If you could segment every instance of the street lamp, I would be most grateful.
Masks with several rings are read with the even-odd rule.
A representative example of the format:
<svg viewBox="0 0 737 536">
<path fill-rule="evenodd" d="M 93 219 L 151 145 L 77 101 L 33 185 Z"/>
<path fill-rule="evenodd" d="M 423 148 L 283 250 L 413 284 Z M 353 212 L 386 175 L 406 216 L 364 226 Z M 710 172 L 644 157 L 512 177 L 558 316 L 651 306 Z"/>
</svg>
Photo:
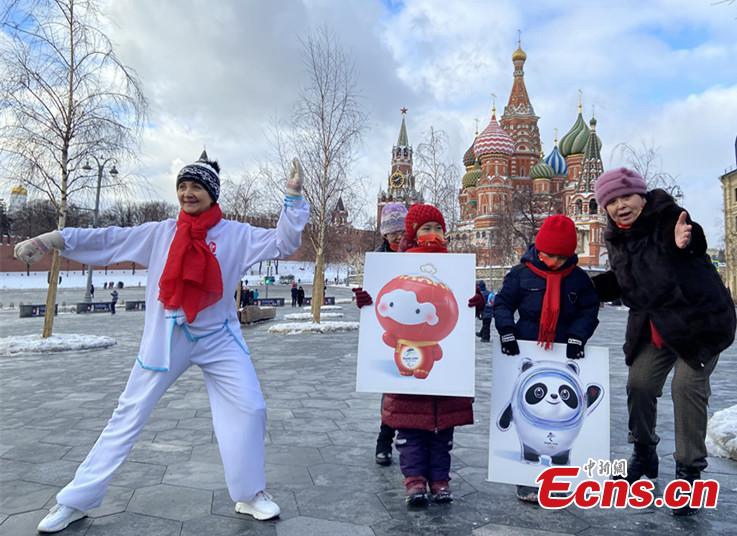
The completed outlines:
<svg viewBox="0 0 737 536">
<path fill-rule="evenodd" d="M 352 245 L 350 244 L 346 244 L 345 249 L 347 254 L 346 279 L 346 285 L 350 285 L 349 278 L 350 278 L 351 258 L 351 254 L 353 250 Z"/>
<path fill-rule="evenodd" d="M 116 159 L 112 157 L 102 160 L 93 155 L 91 155 L 97 166 L 98 175 L 97 178 L 95 207 L 93 213 L 93 228 L 97 227 L 99 213 L 99 209 L 101 185 L 104 168 L 110 163 L 112 163 L 109 173 L 114 179 L 119 173 L 116 167 Z M 85 302 L 92 302 L 91 290 L 92 280 L 92 266 L 88 264 L 86 292 L 85 293 Z M 82 168 L 85 171 L 91 171 L 93 170 L 88 159 Z"/>
</svg>

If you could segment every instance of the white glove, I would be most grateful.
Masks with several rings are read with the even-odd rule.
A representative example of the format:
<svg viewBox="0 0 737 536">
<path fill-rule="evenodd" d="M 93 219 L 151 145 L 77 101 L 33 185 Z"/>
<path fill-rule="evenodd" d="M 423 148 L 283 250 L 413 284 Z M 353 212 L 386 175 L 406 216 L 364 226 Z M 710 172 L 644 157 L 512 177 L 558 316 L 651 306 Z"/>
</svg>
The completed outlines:
<svg viewBox="0 0 737 536">
<path fill-rule="evenodd" d="M 21 242 L 16 245 L 14 249 L 14 254 L 15 258 L 30 265 L 36 262 L 53 249 L 64 250 L 64 241 L 60 232 L 55 230 Z"/>
<path fill-rule="evenodd" d="M 292 168 L 286 187 L 286 196 L 301 197 L 302 195 L 302 189 L 304 181 L 304 172 L 298 159 L 294 158 L 292 162 Z"/>
</svg>

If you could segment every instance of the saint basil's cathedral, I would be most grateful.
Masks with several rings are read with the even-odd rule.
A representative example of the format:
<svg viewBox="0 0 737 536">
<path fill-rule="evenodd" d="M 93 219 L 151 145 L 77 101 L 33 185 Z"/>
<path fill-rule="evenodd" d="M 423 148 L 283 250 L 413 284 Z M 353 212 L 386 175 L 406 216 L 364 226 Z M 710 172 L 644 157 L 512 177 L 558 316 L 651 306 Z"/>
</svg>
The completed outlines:
<svg viewBox="0 0 737 536">
<path fill-rule="evenodd" d="M 601 156 L 601 141 L 596 132 L 596 120 L 592 117 L 587 126 L 579 101 L 578 115 L 572 127 L 558 142 L 556 137 L 553 148 L 547 156 L 543 155 L 538 122 L 525 85 L 523 68 L 527 55 L 519 46 L 512 56 L 514 78 L 509 100 L 499 121 L 494 106 L 488 125 L 477 135 L 463 157 L 465 169 L 459 194 L 460 220 L 450 234 L 450 247 L 454 252 L 476 252 L 478 266 L 515 264 L 525 249 L 531 227 L 537 228 L 547 215 L 563 212 L 575 221 L 578 233 L 578 253 L 580 264 L 585 267 L 598 267 L 607 264 L 603 237 L 606 221 L 605 213 L 597 205 L 594 194 L 594 182 L 603 171 Z M 408 144 L 404 108 L 399 138 L 392 150 L 392 165 L 388 180 L 388 189 L 379 193 L 377 212 L 377 225 L 380 218 L 381 207 L 388 202 L 403 202 L 408 206 L 422 201 L 421 193 L 417 191 L 412 170 L 412 147 Z"/>
</svg>

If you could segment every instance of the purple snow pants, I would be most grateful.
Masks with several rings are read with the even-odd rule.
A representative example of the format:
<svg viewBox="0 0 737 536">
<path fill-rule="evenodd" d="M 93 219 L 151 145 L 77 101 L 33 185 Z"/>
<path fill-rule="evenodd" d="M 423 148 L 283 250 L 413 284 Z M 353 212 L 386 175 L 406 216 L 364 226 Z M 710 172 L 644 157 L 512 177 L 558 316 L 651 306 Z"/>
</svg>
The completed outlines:
<svg viewBox="0 0 737 536">
<path fill-rule="evenodd" d="M 430 482 L 445 481 L 450 480 L 449 474 L 451 463 L 450 451 L 452 450 L 454 426 L 437 432 L 417 429 L 399 429 L 395 444 L 400 454 L 400 468 L 404 477 L 423 476 Z"/>
</svg>

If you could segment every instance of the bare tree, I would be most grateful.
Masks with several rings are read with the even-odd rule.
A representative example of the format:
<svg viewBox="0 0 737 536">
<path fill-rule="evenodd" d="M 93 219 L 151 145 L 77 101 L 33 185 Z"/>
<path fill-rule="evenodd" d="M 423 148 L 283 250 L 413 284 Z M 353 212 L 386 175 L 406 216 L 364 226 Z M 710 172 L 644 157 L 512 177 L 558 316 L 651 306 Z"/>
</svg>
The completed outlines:
<svg viewBox="0 0 737 536">
<path fill-rule="evenodd" d="M 459 177 L 457 167 L 447 155 L 448 141 L 446 133 L 442 130 L 431 128 L 424 141 L 418 145 L 415 154 L 415 161 L 414 172 L 419 181 L 419 185 L 425 201 L 437 207 L 443 214 L 449 229 L 454 230 L 459 220 L 458 191 Z"/>
<path fill-rule="evenodd" d="M 287 133 L 277 127 L 274 142 L 280 168 L 263 170 L 275 187 L 282 188 L 291 156 L 296 153 L 305 171 L 304 195 L 311 206 L 311 222 L 305 232 L 315 252 L 315 268 L 312 295 L 312 314 L 315 322 L 320 322 L 320 310 L 324 297 L 324 276 L 330 224 L 334 209 L 339 198 L 349 201 L 358 197 L 353 194 L 354 186 L 349 179 L 349 171 L 354 159 L 355 151 L 365 128 L 366 116 L 359 105 L 353 63 L 346 55 L 333 35 L 325 27 L 308 36 L 303 43 L 303 57 L 307 79 L 300 89 L 299 99 Z"/>
<path fill-rule="evenodd" d="M 654 146 L 652 141 L 648 142 L 642 141 L 638 147 L 625 143 L 619 143 L 612 150 L 612 160 L 617 154 L 620 160 L 624 160 L 630 167 L 645 179 L 648 189 L 661 188 L 679 201 L 684 196 L 676 177 L 662 169 L 662 159 L 659 152 L 659 148 Z"/>
<path fill-rule="evenodd" d="M 246 221 L 247 218 L 264 213 L 266 210 L 264 194 L 259 183 L 259 175 L 244 171 L 236 181 L 228 179 L 223 179 L 222 193 L 219 202 L 224 212 L 230 218 L 239 221 Z"/>
<path fill-rule="evenodd" d="M 0 16 L 5 39 L 0 44 L 0 100 L 4 122 L 0 130 L 2 163 L 10 180 L 23 183 L 28 190 L 43 193 L 56 209 L 59 230 L 66 224 L 69 201 L 79 192 L 91 187 L 97 179 L 80 172 L 89 156 L 103 154 L 107 157 L 125 158 L 133 153 L 144 119 L 146 103 L 140 83 L 135 73 L 118 59 L 108 38 L 99 28 L 99 15 L 94 0 L 13 0 Z M 53 254 L 43 338 L 52 334 L 59 265 L 58 252 Z"/>
<path fill-rule="evenodd" d="M 509 221 L 513 235 L 518 239 L 520 247 L 525 247 L 533 242 L 544 219 L 556 212 L 556 206 L 553 195 L 534 191 L 532 184 L 520 184 L 515 186 L 511 196 L 511 217 Z"/>
</svg>

